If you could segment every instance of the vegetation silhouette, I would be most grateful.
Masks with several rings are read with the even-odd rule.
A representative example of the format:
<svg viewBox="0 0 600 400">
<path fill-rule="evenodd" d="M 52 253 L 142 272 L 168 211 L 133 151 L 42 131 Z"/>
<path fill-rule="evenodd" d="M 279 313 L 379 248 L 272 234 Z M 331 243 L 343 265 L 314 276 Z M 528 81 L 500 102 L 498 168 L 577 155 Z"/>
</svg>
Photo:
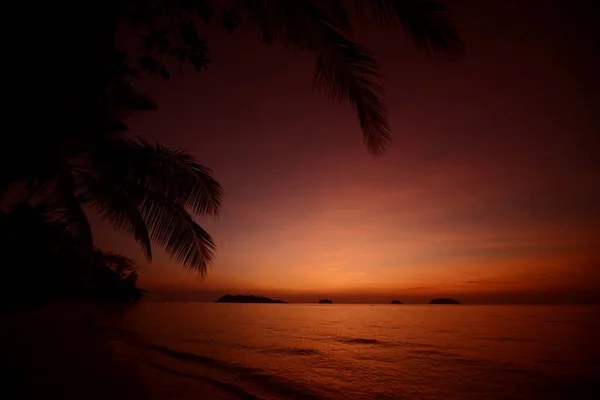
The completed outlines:
<svg viewBox="0 0 600 400">
<path fill-rule="evenodd" d="M 133 260 L 123 255 L 110 252 L 104 252 L 95 248 L 92 273 L 88 288 L 84 292 L 80 294 L 80 297 L 102 300 L 126 302 L 140 301 L 146 291 L 137 286 L 138 278 L 137 267 Z"/>
<path fill-rule="evenodd" d="M 448 298 L 436 298 L 438 299 L 433 299 L 428 303 L 431 304 L 460 304 L 460 302 L 456 300 Z"/>
<path fill-rule="evenodd" d="M 397 300 L 392 300 L 390 304 L 403 304 L 401 301 Z"/>
<path fill-rule="evenodd" d="M 137 286 L 137 269 L 133 260 L 121 255 L 94 249 L 91 258 L 87 259 L 88 253 L 82 249 L 77 237 L 62 224 L 49 220 L 39 207 L 34 207 L 24 204 L 18 204 L 10 213 L 0 213 L 0 251 L 6 260 L 3 275 L 5 287 L 0 294 L 2 306 L 8 306 L 13 304 L 42 305 L 49 301 L 61 299 L 122 301 L 138 301 L 143 295 L 144 291 Z"/>
<path fill-rule="evenodd" d="M 153 145 L 141 139 L 131 140 L 117 133 L 108 133 L 94 137 L 84 137 L 63 144 L 56 169 L 49 177 L 40 177 L 27 183 L 24 201 L 35 206 L 48 219 L 59 223 L 71 234 L 81 250 L 86 250 L 90 257 L 93 249 L 92 232 L 83 207 L 89 206 L 98 213 L 116 229 L 130 233 L 140 245 L 143 253 L 149 262 L 152 258 L 151 241 L 161 246 L 177 261 L 203 275 L 212 261 L 215 246 L 212 238 L 194 219 L 188 210 L 201 215 L 216 215 L 221 208 L 222 188 L 212 177 L 210 170 L 196 161 L 191 155 L 179 150 L 171 150 L 159 145 Z"/>
<path fill-rule="evenodd" d="M 333 304 L 333 301 L 329 299 L 323 299 L 318 301 L 319 304 Z"/>
<path fill-rule="evenodd" d="M 217 303 L 271 303 L 284 304 L 288 302 L 280 300 L 276 300 L 261 296 L 249 295 L 236 295 L 226 294 L 215 301 Z"/>
<path fill-rule="evenodd" d="M 201 27 L 218 21 L 227 32 L 233 33 L 244 20 L 252 20 L 258 25 L 264 42 L 270 44 L 277 42 L 294 49 L 312 51 L 316 57 L 313 89 L 325 93 L 338 102 L 351 104 L 355 108 L 368 150 L 374 155 L 382 154 L 391 139 L 377 63 L 367 50 L 353 40 L 350 14 L 369 16 L 386 25 L 399 25 L 419 50 L 456 57 L 461 53 L 463 46 L 446 8 L 436 0 L 357 0 L 349 11 L 342 1 L 241 0 L 219 3 L 214 8 L 207 0 L 92 0 L 86 3 L 86 17 L 73 18 L 74 6 L 68 2 L 46 2 L 39 6 L 29 25 L 38 35 L 36 47 L 43 53 L 23 54 L 22 64 L 40 66 L 40 59 L 53 60 L 28 77 L 39 97 L 25 99 L 22 108 L 35 109 L 45 128 L 33 146 L 30 137 L 19 130 L 7 130 L 0 156 L 0 201 L 17 190 L 19 199 L 33 205 L 45 203 L 44 213 L 65 226 L 91 258 L 93 248 L 92 235 L 83 207 L 91 206 L 116 228 L 131 234 L 140 245 L 147 260 L 151 260 L 151 241 L 161 246 L 179 263 L 204 275 L 213 259 L 214 241 L 192 217 L 217 215 L 221 208 L 222 190 L 209 169 L 184 152 L 124 137 L 127 127 L 123 119 L 139 112 L 155 110 L 156 106 L 149 98 L 134 89 L 133 82 L 142 73 L 157 74 L 166 79 L 170 76 L 165 61 L 168 56 L 201 72 L 210 63 L 208 44 L 201 36 Z M 121 29 L 134 34 L 143 45 L 128 55 L 118 38 Z M 73 47 L 75 35 L 81 46 Z"/>
</svg>

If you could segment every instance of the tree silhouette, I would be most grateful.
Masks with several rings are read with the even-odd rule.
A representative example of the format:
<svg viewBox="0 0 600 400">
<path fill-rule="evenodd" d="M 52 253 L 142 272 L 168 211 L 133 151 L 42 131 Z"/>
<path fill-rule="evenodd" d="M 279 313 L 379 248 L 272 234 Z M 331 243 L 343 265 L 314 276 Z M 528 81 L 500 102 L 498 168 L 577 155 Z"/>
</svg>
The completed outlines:
<svg viewBox="0 0 600 400">
<path fill-rule="evenodd" d="M 137 286 L 137 281 L 138 277 L 134 261 L 129 258 L 122 255 L 110 252 L 104 252 L 96 248 L 94 253 L 90 283 L 84 295 L 96 299 L 101 299 L 115 301 L 136 301 L 142 298 L 144 291 Z"/>
<path fill-rule="evenodd" d="M 74 3 L 61 1 L 46 5 L 38 12 L 44 17 L 39 22 L 42 44 L 49 47 L 53 62 L 46 66 L 38 82 L 50 92 L 63 94 L 62 113 L 68 113 L 68 117 L 61 117 L 55 112 L 50 116 L 56 131 L 65 134 L 69 131 L 86 134 L 107 124 L 98 108 L 98 100 L 105 101 L 108 92 L 116 93 L 128 90 L 129 82 L 143 72 L 155 73 L 167 78 L 170 74 L 164 63 L 165 56 L 190 65 L 200 72 L 209 64 L 209 44 L 202 37 L 202 28 L 208 24 L 219 24 L 228 32 L 233 33 L 240 24 L 249 21 L 258 26 L 264 42 L 269 44 L 277 42 L 294 49 L 312 51 L 315 55 L 314 88 L 341 102 L 351 104 L 356 110 L 367 147 L 372 154 L 380 154 L 390 142 L 390 132 L 377 63 L 366 49 L 352 39 L 352 16 L 374 19 L 382 24 L 399 27 L 412 41 L 418 50 L 455 57 L 461 53 L 463 45 L 444 5 L 439 0 L 356 0 L 349 2 L 338 0 L 239 0 L 219 1 L 197 0 L 90 0 L 86 5 L 86 16 L 73 17 Z M 134 54 L 126 54 L 115 40 L 119 26 L 136 34 L 144 45 Z M 55 111 L 59 111 L 59 104 L 55 104 Z"/>
<path fill-rule="evenodd" d="M 270 44 L 276 41 L 295 49 L 312 51 L 316 57 L 314 76 L 314 89 L 325 93 L 335 100 L 352 105 L 356 110 L 367 148 L 373 155 L 382 154 L 392 138 L 387 120 L 387 112 L 383 99 L 383 90 L 377 82 L 380 77 L 378 65 L 366 49 L 351 39 L 352 27 L 345 2 L 338 0 L 243 0 L 220 2 L 221 7 L 211 7 L 210 2 L 199 0 L 171 1 L 167 0 L 155 1 L 131 1 L 130 7 L 124 7 L 123 18 L 134 27 L 143 39 L 148 54 L 137 59 L 136 67 L 130 68 L 136 71 L 145 70 L 168 78 L 169 72 L 156 56 L 165 55 L 174 55 L 178 61 L 191 63 L 198 72 L 209 64 L 208 45 L 200 36 L 199 29 L 202 23 L 208 24 L 215 19 L 219 19 L 224 29 L 231 33 L 245 18 L 254 20 L 259 26 L 264 42 Z M 463 46 L 456 29 L 448 17 L 448 9 L 437 0 L 355 0 L 351 11 L 362 16 L 370 16 L 380 23 L 391 25 L 400 25 L 405 34 L 412 40 L 417 49 L 457 57 L 461 52 Z M 122 52 L 121 59 L 127 60 Z"/>
<path fill-rule="evenodd" d="M 78 298 L 123 301 L 139 300 L 144 292 L 137 287 L 137 268 L 133 260 L 119 254 L 93 249 L 90 259 L 85 249 L 80 248 L 77 238 L 63 225 L 49 219 L 41 207 L 19 203 L 8 213 L 0 213 L 0 250 L 4 256 L 2 280 L 4 289 L 0 294 L 2 305 L 15 304 L 43 304 L 50 300 L 62 298 Z"/>
<path fill-rule="evenodd" d="M 143 72 L 158 74 L 167 79 L 170 74 L 164 63 L 165 57 L 172 57 L 201 71 L 210 63 L 208 43 L 202 37 L 202 26 L 218 22 L 230 34 L 247 19 L 258 24 L 264 43 L 278 42 L 293 49 L 312 51 L 316 57 L 314 88 L 339 102 L 351 104 L 355 108 L 368 150 L 374 155 L 382 154 L 391 138 L 377 64 L 367 49 L 352 40 L 351 15 L 369 16 L 383 24 L 400 26 L 419 50 L 456 57 L 462 51 L 462 44 L 444 6 L 436 0 L 355 0 L 350 7 L 340 0 L 247 0 L 215 1 L 215 5 L 205 0 L 89 0 L 83 14 L 73 2 L 60 1 L 40 3 L 27 27 L 37 33 L 35 51 L 21 51 L 19 60 L 24 69 L 31 65 L 38 69 L 27 79 L 36 96 L 24 96 L 18 106 L 35 112 L 46 128 L 34 141 L 19 128 L 7 130 L 0 156 L 0 194 L 1 198 L 20 181 L 26 185 L 22 199 L 33 204 L 42 204 L 47 217 L 62 224 L 76 237 L 77 245 L 92 255 L 92 236 L 83 207 L 90 204 L 117 228 L 130 233 L 141 246 L 146 259 L 151 260 L 151 239 L 185 266 L 204 274 L 212 260 L 214 244 L 211 238 L 194 220 L 192 215 L 216 215 L 220 209 L 222 191 L 209 170 L 185 152 L 126 138 L 122 134 L 128 130 L 123 119 L 134 113 L 156 109 L 152 100 L 134 90 L 133 81 Z M 136 55 L 124 53 L 116 39 L 118 28 L 131 30 L 143 41 L 143 48 Z"/>
<path fill-rule="evenodd" d="M 222 187 L 212 176 L 211 170 L 201 164 L 192 156 L 181 150 L 172 150 L 158 144 L 154 145 L 142 139 L 130 139 L 123 135 L 126 129 L 120 119 L 133 113 L 154 108 L 152 102 L 144 96 L 136 93 L 128 83 L 117 79 L 95 107 L 96 117 L 84 120 L 78 126 L 83 129 L 86 123 L 90 124 L 87 130 L 70 130 L 67 122 L 64 130 L 48 137 L 46 148 L 30 146 L 24 141 L 18 146 L 4 148 L 9 152 L 3 161 L 9 161 L 2 171 L 3 184 L 7 187 L 20 181 L 25 183 L 23 201 L 38 206 L 47 218 L 64 226 L 73 236 L 77 243 L 91 257 L 93 245 L 92 233 L 83 207 L 90 206 L 117 229 L 130 233 L 140 245 L 147 260 L 152 260 L 151 240 L 162 247 L 178 262 L 203 276 L 212 261 L 215 246 L 211 237 L 194 219 L 192 215 L 215 216 L 221 209 Z"/>
<path fill-rule="evenodd" d="M 182 151 L 173 151 L 158 145 L 153 145 L 141 139 L 131 140 L 118 135 L 105 135 L 92 140 L 87 139 L 64 147 L 57 172 L 51 179 L 35 181 L 30 191 L 30 201 L 39 205 L 42 211 L 50 220 L 60 223 L 77 240 L 79 247 L 91 252 L 93 245 L 91 229 L 83 207 L 90 206 L 117 229 L 130 233 L 140 245 L 146 260 L 152 260 L 151 240 L 161 246 L 177 261 L 186 267 L 197 271 L 203 276 L 213 259 L 214 243 L 211 237 L 193 218 L 187 209 L 198 215 L 216 215 L 221 207 L 222 188 L 212 177 L 210 170 L 197 162 L 193 157 Z"/>
</svg>

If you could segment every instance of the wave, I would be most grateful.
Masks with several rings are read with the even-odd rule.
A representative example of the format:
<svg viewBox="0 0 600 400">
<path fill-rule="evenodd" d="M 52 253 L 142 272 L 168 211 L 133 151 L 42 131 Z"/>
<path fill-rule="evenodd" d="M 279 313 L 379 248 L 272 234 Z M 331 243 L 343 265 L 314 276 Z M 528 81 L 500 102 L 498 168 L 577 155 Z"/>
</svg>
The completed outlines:
<svg viewBox="0 0 600 400">
<path fill-rule="evenodd" d="M 435 348 L 435 346 L 428 344 L 416 342 L 404 341 L 392 342 L 382 341 L 377 339 L 367 338 L 341 337 L 336 337 L 334 340 L 341 343 L 370 345 L 374 345 L 390 347 L 406 347 L 431 348 Z"/>
<path fill-rule="evenodd" d="M 479 338 L 474 338 L 477 340 L 495 341 L 504 342 L 532 342 L 532 340 L 530 339 L 515 337 L 481 337 Z"/>
<path fill-rule="evenodd" d="M 181 361 L 188 362 L 197 363 L 224 371 L 236 376 L 236 380 L 240 382 L 253 384 L 259 387 L 260 391 L 265 391 L 280 398 L 306 400 L 315 400 L 321 398 L 312 394 L 310 389 L 268 373 L 261 369 L 248 367 L 237 364 L 222 361 L 214 358 L 186 352 L 174 350 L 167 347 L 150 344 L 139 344 L 138 347 L 154 351 L 164 355 Z M 171 370 L 180 375 L 186 373 L 175 370 Z M 216 381 L 216 385 L 225 384 L 220 381 Z M 211 379 L 202 377 L 200 379 Z M 261 399 L 255 396 L 256 399 Z"/>
<path fill-rule="evenodd" d="M 436 329 L 431 332 L 438 333 L 449 333 L 453 334 L 457 332 L 455 330 L 441 329 Z"/>
<path fill-rule="evenodd" d="M 413 354 L 433 355 L 452 356 L 448 353 L 446 353 L 436 350 L 408 350 L 408 353 Z"/>
<path fill-rule="evenodd" d="M 340 338 L 336 341 L 344 343 L 357 344 L 382 344 L 384 343 L 376 339 L 360 338 Z"/>
<path fill-rule="evenodd" d="M 175 350 L 162 346 L 150 344 L 138 344 L 137 347 L 155 351 L 162 354 L 182 361 L 199 363 L 211 367 L 216 368 L 230 372 L 253 373 L 259 370 L 232 363 L 227 363 L 211 357 Z"/>
<path fill-rule="evenodd" d="M 190 378 L 207 382 L 216 388 L 225 392 L 228 394 L 233 395 L 246 400 L 263 400 L 261 398 L 251 394 L 239 386 L 221 381 L 216 379 L 197 375 L 184 372 L 149 361 L 145 361 L 144 364 L 161 371 L 164 372 L 183 377 Z"/>
<path fill-rule="evenodd" d="M 321 353 L 320 351 L 315 349 L 301 348 L 267 348 L 269 349 L 260 350 L 261 352 L 266 353 L 284 354 L 291 355 L 305 356 L 320 355 Z"/>
</svg>

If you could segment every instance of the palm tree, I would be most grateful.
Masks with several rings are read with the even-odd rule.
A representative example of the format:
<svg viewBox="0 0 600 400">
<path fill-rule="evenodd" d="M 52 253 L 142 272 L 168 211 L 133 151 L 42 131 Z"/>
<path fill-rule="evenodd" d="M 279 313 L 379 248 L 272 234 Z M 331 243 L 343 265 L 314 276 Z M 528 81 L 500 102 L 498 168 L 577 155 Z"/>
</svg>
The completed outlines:
<svg viewBox="0 0 600 400">
<path fill-rule="evenodd" d="M 76 238 L 79 247 L 90 253 L 93 249 L 92 232 L 83 207 L 90 206 L 117 229 L 130 233 L 139 244 L 147 261 L 152 259 L 152 241 L 164 248 L 177 262 L 204 275 L 213 258 L 215 245 L 210 235 L 195 221 L 190 212 L 199 215 L 217 215 L 221 207 L 222 187 L 212 178 L 210 170 L 199 163 L 191 156 L 180 150 L 171 150 L 159 145 L 153 145 L 141 139 L 132 140 L 117 134 L 104 136 L 88 142 L 72 143 L 63 152 L 63 158 L 50 179 L 34 181 L 30 187 L 28 201 L 39 205 L 49 220 L 59 223 Z"/>
<path fill-rule="evenodd" d="M 55 103 L 52 114 L 69 112 L 84 116 L 83 125 L 90 129 L 98 125 L 92 109 L 115 81 L 115 75 L 133 77 L 144 71 L 159 74 L 167 79 L 169 73 L 163 62 L 164 56 L 173 56 L 181 63 L 191 64 L 199 72 L 209 65 L 209 45 L 202 37 L 202 26 L 211 23 L 219 23 L 229 32 L 234 32 L 239 24 L 250 21 L 259 27 L 264 42 L 269 44 L 277 42 L 294 49 L 310 51 L 315 54 L 314 89 L 325 93 L 338 102 L 350 104 L 356 111 L 367 148 L 374 155 L 381 154 L 390 143 L 391 137 L 378 65 L 368 50 L 352 39 L 352 21 L 371 18 L 382 24 L 398 26 L 419 50 L 456 57 L 462 52 L 463 45 L 446 7 L 438 0 L 212 0 L 92 0 L 85 3 L 90 11 L 87 17 L 73 18 L 73 4 L 65 0 L 48 4 L 49 9 L 37 12 L 43 19 L 30 24 L 41 28 L 42 38 L 52 50 L 52 63 L 44 67 L 46 74 L 39 83 L 50 93 L 62 93 L 68 107 Z M 118 26 L 125 26 L 139 36 L 144 48 L 135 52 L 142 57 L 130 57 L 118 47 L 115 38 Z M 55 130 L 65 132 L 65 119 L 54 116 Z M 82 121 L 71 121 L 70 129 L 83 133 Z M 82 46 L 73 49 L 73 35 L 77 35 Z M 81 72 L 74 76 L 73 65 Z"/>
<path fill-rule="evenodd" d="M 278 39 L 287 46 L 301 50 L 310 50 L 317 56 L 313 82 L 315 90 L 325 93 L 338 102 L 351 104 L 356 111 L 363 134 L 364 143 L 371 154 L 380 155 L 391 142 L 391 133 L 387 118 L 387 111 L 383 100 L 384 94 L 382 87 L 377 82 L 380 78 L 378 65 L 367 49 L 350 39 L 352 28 L 344 2 L 339 0 L 242 0 L 234 3 L 240 11 L 247 11 L 259 23 L 264 39 L 268 44 Z M 410 37 L 418 50 L 443 53 L 455 58 L 461 53 L 463 45 L 456 29 L 448 17 L 448 9 L 436 0 L 353 0 L 354 12 L 362 16 L 368 12 L 380 23 L 395 25 L 399 24 L 406 35 Z"/>
<path fill-rule="evenodd" d="M 151 240 L 161 246 L 181 264 L 204 275 L 213 259 L 214 241 L 195 221 L 191 215 L 217 215 L 221 206 L 222 188 L 211 176 L 211 171 L 185 152 L 122 137 L 127 128 L 122 119 L 134 112 L 155 109 L 150 100 L 134 91 L 131 83 L 143 70 L 168 78 L 169 74 L 160 57 L 168 54 L 200 71 L 209 64 L 207 43 L 200 36 L 199 27 L 217 15 L 226 30 L 231 32 L 246 18 L 256 22 L 266 43 L 280 42 L 289 47 L 313 52 L 316 57 L 313 87 L 339 102 L 351 104 L 356 110 L 366 146 L 373 155 L 381 154 L 392 140 L 377 64 L 367 49 L 352 40 L 351 11 L 361 16 L 368 14 L 383 24 L 400 25 L 419 50 L 456 57 L 462 51 L 462 43 L 445 7 L 436 0 L 355 0 L 350 9 L 340 0 L 231 0 L 212 8 L 207 0 L 93 0 L 87 3 L 89 19 L 73 18 L 72 3 L 64 1 L 43 3 L 37 13 L 42 19 L 28 24 L 41 30 L 39 48 L 52 48 L 51 59 L 34 78 L 39 96 L 52 96 L 39 108 L 39 97 L 24 105 L 38 108 L 48 130 L 31 146 L 31 139 L 17 130 L 8 132 L 0 159 L 0 196 L 17 181 L 27 183 L 25 200 L 43 206 L 48 217 L 64 224 L 77 239 L 79 246 L 91 254 L 92 234 L 83 207 L 92 206 L 116 228 L 130 233 L 140 245 L 146 258 L 152 259 Z M 134 60 L 116 47 L 115 36 L 119 24 L 129 25 L 144 42 L 147 54 Z M 72 48 L 75 34 L 83 46 Z M 39 65 L 36 52 L 32 65 Z"/>
<path fill-rule="evenodd" d="M 220 212 L 222 201 L 222 187 L 212 176 L 212 171 L 198 162 L 194 157 L 181 150 L 172 150 L 158 144 L 152 144 L 140 138 L 131 140 L 125 136 L 126 126 L 121 120 L 133 113 L 155 109 L 151 100 L 135 92 L 122 71 L 117 71 L 104 95 L 88 111 L 93 117 L 74 115 L 75 126 L 85 130 L 70 130 L 68 122 L 63 130 L 51 136 L 42 148 L 24 143 L 16 147 L 7 146 L 6 150 L 11 151 L 6 159 L 14 161 L 1 171 L 5 187 L 20 181 L 26 183 L 21 203 L 35 205 L 37 211 L 50 222 L 65 229 L 71 236 L 77 249 L 91 262 L 93 251 L 92 231 L 84 208 L 91 207 L 118 230 L 126 231 L 138 242 L 146 259 L 152 260 L 152 241 L 164 248 L 169 255 L 185 267 L 204 276 L 214 257 L 215 244 L 212 238 L 195 220 L 193 216 L 215 216 Z"/>
</svg>

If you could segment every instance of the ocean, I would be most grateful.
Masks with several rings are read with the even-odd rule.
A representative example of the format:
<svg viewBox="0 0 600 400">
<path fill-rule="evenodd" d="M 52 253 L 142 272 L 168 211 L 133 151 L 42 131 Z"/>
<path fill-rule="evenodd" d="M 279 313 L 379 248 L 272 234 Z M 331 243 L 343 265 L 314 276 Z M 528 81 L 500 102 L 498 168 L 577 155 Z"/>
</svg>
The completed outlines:
<svg viewBox="0 0 600 400">
<path fill-rule="evenodd" d="M 170 303 L 144 302 L 124 312 L 116 328 L 120 333 L 113 343 L 121 355 L 138 366 L 140 376 L 157 398 L 166 399 L 444 399 L 600 399 L 600 307 L 589 306 L 373 305 Z"/>
</svg>

